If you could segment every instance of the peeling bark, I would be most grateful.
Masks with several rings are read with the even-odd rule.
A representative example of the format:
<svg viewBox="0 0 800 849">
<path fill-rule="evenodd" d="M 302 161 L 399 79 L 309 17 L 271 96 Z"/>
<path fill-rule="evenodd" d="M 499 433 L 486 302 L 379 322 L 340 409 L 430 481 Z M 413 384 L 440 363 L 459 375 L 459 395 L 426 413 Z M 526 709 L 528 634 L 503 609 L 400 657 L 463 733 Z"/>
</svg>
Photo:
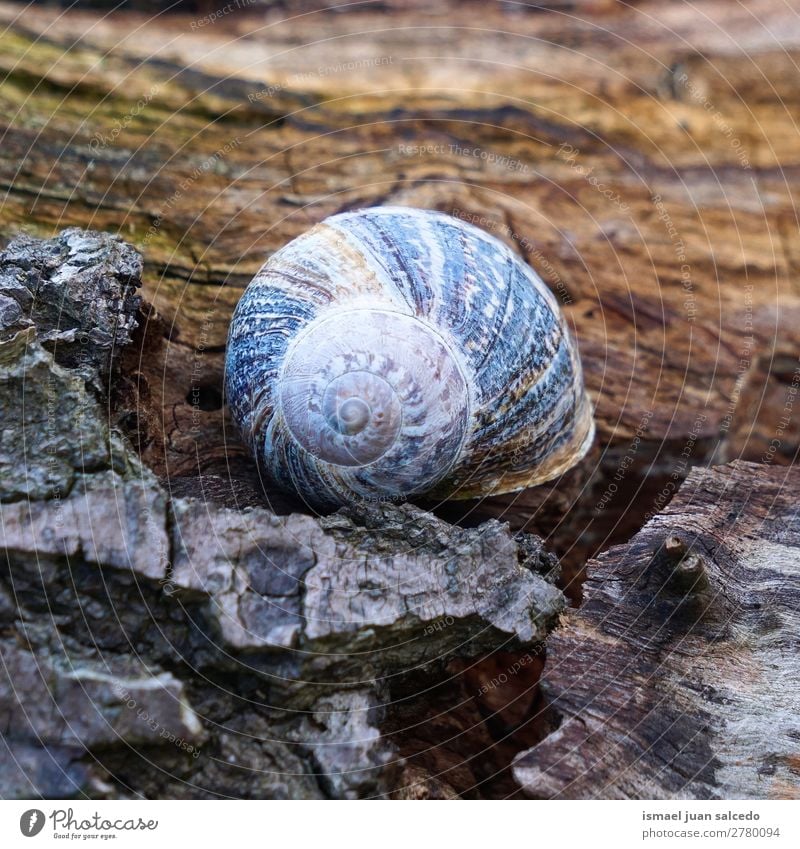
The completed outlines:
<svg viewBox="0 0 800 849">
<path fill-rule="evenodd" d="M 171 497 L 118 433 L 108 430 L 97 378 L 103 365 L 96 359 L 60 366 L 38 340 L 51 332 L 47 311 L 28 302 L 9 313 L 0 344 L 0 381 L 7 410 L 7 468 L 34 472 L 41 452 L 66 464 L 65 480 L 46 478 L 41 489 L 4 488 L 0 516 L 7 571 L 2 578 L 3 620 L 0 713 L 8 746 L 18 753 L 4 763 L 0 786 L 21 795 L 130 794 L 350 797 L 387 794 L 397 787 L 403 762 L 396 745 L 380 733 L 384 705 L 399 680 L 418 670 L 440 681 L 453 657 L 476 658 L 504 645 L 509 650 L 540 644 L 565 606 L 555 582 L 559 563 L 534 537 L 517 536 L 495 519 L 471 530 L 452 526 L 412 505 L 367 507 L 320 518 L 296 514 L 281 516 L 261 507 L 231 508 L 198 498 Z M 120 255 L 118 239 L 90 232 L 80 238 L 94 250 L 70 254 L 54 271 L 66 315 L 74 316 L 76 334 L 91 328 L 112 352 L 128 343 L 136 301 L 110 293 L 106 273 Z M 73 231 L 47 244 L 25 238 L 0 255 L 0 268 L 13 270 L 79 236 Z M 138 757 L 189 774 L 188 784 L 174 784 L 167 771 L 131 771 Z M 209 676 L 226 695 L 200 711 Z M 54 785 L 51 771 L 25 767 L 39 759 L 66 767 Z M 40 374 L 52 376 L 57 403 L 50 410 Z M 237 774 L 246 763 L 264 775 L 250 786 Z M 26 448 L 43 432 L 51 440 L 31 458 Z M 94 304 L 106 298 L 104 309 L 79 310 L 72 297 Z M 244 753 L 241 735 L 246 733 L 259 754 Z M 75 396 L 86 428 L 76 429 Z M 108 784 L 122 776 L 130 775 L 125 789 Z M 219 760 L 230 763 L 230 775 L 220 775 Z M 126 277 L 125 286 L 134 289 L 139 280 Z M 87 443 L 97 448 L 88 463 Z"/>
<path fill-rule="evenodd" d="M 796 97 L 797 34 L 795 16 L 780 2 L 758 0 L 746 9 L 720 0 L 700 0 L 691 16 L 657 0 L 633 4 L 581 3 L 575 13 L 455 0 L 434 4 L 363 4 L 344 13 L 288 14 L 285 9 L 315 10 L 316 3 L 282 4 L 192 30 L 200 9 L 154 19 L 117 13 L 98 23 L 93 12 L 27 8 L 23 27 L 12 4 L 0 5 L 4 105 L 15 121 L 4 130 L 0 180 L 8 189 L 0 220 L 10 235 L 22 224 L 48 236 L 64 221 L 120 233 L 141 249 L 145 262 L 143 293 L 150 303 L 145 356 L 137 339 L 115 406 L 119 423 L 156 474 L 184 492 L 221 477 L 231 497 L 265 505 L 243 450 L 226 430 L 222 393 L 222 359 L 229 318 L 242 288 L 269 255 L 328 214 L 377 202 L 434 208 L 468 219 L 504 240 L 541 274 L 561 302 L 579 342 L 598 427 L 598 448 L 581 466 L 554 484 L 508 498 L 446 508 L 446 517 L 478 522 L 491 515 L 546 537 L 565 561 L 567 584 L 591 554 L 631 537 L 647 514 L 665 506 L 664 486 L 680 484 L 692 466 L 737 459 L 760 461 L 776 435 L 775 410 L 782 408 L 795 371 L 800 334 L 798 220 L 791 189 L 797 178 L 798 130 L 790 114 Z M 800 414 L 795 408 L 772 462 L 791 464 L 800 445 Z M 270 492 L 271 506 L 289 512 L 297 507 Z M 729 52 L 733 42 L 748 56 L 741 64 Z"/>
<path fill-rule="evenodd" d="M 796 795 L 788 719 L 774 744 L 763 737 L 765 705 L 776 713 L 797 704 L 792 683 L 768 691 L 758 677 L 787 645 L 790 612 L 768 584 L 794 555 L 778 526 L 793 526 L 791 503 L 778 494 L 781 471 L 740 466 L 695 475 L 667 513 L 658 516 L 693 466 L 742 459 L 791 466 L 800 446 L 800 406 L 792 403 L 800 341 L 800 245 L 792 186 L 797 180 L 797 21 L 785 4 L 759 0 L 747 5 L 698 0 L 696 15 L 676 16 L 669 3 L 569 3 L 569 15 L 496 3 L 381 3 L 295 17 L 280 10 L 315 7 L 295 1 L 191 30 L 205 6 L 155 20 L 118 12 L 99 22 L 92 12 L 0 4 L 0 104 L 10 121 L 0 147 L 2 244 L 26 229 L 0 257 L 0 519 L 8 565 L 0 582 L 0 644 L 15 673 L 0 677 L 0 711 L 14 734 L 4 735 L 0 795 L 304 798 L 388 795 L 415 798 L 528 795 Z M 268 255 L 330 213 L 385 202 L 432 208 L 469 220 L 507 242 L 553 288 L 579 341 L 598 428 L 598 445 L 580 466 L 549 486 L 477 503 L 392 507 L 313 518 L 284 493 L 266 490 L 228 423 L 221 382 L 225 337 L 240 291 Z M 53 705 L 85 706 L 84 685 L 98 706 L 76 737 L 48 711 L 28 729 L 13 677 L 37 669 Z M 172 742 L 133 722 L 118 693 L 102 676 L 129 681 L 139 706 L 148 675 L 170 695 L 152 708 Z M 640 535 L 591 564 L 586 605 L 546 647 L 542 641 L 564 603 L 555 582 L 577 602 L 586 558 L 633 535 L 654 514 Z M 764 494 L 731 511 L 732 533 L 722 514 L 737 493 L 707 494 L 728 478 Z M 701 652 L 718 627 L 719 670 Z M 721 624 L 730 602 L 733 632 L 750 634 L 739 648 Z M 696 490 L 705 507 L 682 518 Z M 759 515 L 777 536 L 759 536 Z M 747 684 L 732 694 L 736 669 Z"/>
<path fill-rule="evenodd" d="M 589 564 L 584 603 L 548 641 L 549 663 L 542 681 L 557 730 L 514 762 L 514 774 L 528 795 L 538 798 L 799 798 L 800 635 L 800 520 L 796 503 L 800 471 L 738 462 L 726 466 L 693 470 L 676 498 L 627 544 L 613 548 Z"/>
</svg>

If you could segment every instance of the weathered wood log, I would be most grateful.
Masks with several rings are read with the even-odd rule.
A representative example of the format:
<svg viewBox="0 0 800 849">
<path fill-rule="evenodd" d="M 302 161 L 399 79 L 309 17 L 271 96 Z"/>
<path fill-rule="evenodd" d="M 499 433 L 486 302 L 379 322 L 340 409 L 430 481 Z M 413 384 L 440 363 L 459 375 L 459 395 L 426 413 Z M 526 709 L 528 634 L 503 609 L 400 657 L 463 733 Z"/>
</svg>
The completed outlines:
<svg viewBox="0 0 800 849">
<path fill-rule="evenodd" d="M 203 8 L 182 16 L 110 15 L 0 4 L 0 101 L 2 118 L 0 226 L 6 241 L 23 229 L 48 238 L 68 224 L 120 233 L 144 255 L 141 311 L 135 315 L 136 254 L 104 236 L 91 236 L 106 254 L 84 278 L 104 280 L 113 298 L 78 299 L 62 324 L 53 284 L 87 272 L 86 255 L 60 276 L 53 271 L 85 236 L 59 236 L 51 268 L 33 241 L 11 250 L 0 306 L 5 328 L 0 367 L 13 392 L 3 408 L 1 508 L 8 519 L 9 572 L 0 592 L 3 650 L 14 662 L 2 698 L 13 754 L 0 795 L 223 795 L 250 797 L 512 795 L 522 786 L 533 795 L 591 795 L 590 784 L 547 768 L 561 744 L 550 734 L 562 710 L 567 740 L 577 708 L 558 673 L 575 632 L 586 654 L 599 651 L 577 617 L 546 654 L 553 709 L 548 711 L 538 684 L 546 655 L 541 640 L 562 601 L 552 586 L 555 563 L 538 542 L 484 521 L 491 516 L 543 535 L 567 566 L 561 585 L 576 600 L 586 557 L 629 537 L 670 500 L 693 465 L 743 458 L 773 465 L 794 463 L 800 443 L 800 413 L 792 400 L 798 377 L 800 240 L 791 189 L 798 177 L 796 20 L 783 4 L 760 0 L 745 9 L 717 0 L 699 0 L 697 16 L 682 16 L 663 2 L 571 4 L 570 13 L 454 2 L 365 4 L 346 12 L 286 17 L 283 5 L 197 24 Z M 553 485 L 506 498 L 437 506 L 438 519 L 414 507 L 322 518 L 303 515 L 285 494 L 266 490 L 227 422 L 221 385 L 227 323 L 242 288 L 267 255 L 329 213 L 376 202 L 432 207 L 466 219 L 506 240 L 551 285 L 576 331 L 595 408 L 599 438 L 592 456 Z M 94 713 L 73 732 L 45 711 L 26 732 L 12 682 L 39 666 L 68 717 L 88 703 L 60 661 L 90 685 Z M 737 770 L 710 771 L 679 789 L 680 757 L 664 782 L 594 772 L 609 795 L 738 793 L 743 780 Z M 172 702 L 152 705 L 158 728 L 132 727 L 125 710 L 150 714 L 142 676 L 163 680 Z M 775 760 L 777 780 L 754 791 L 793 795 L 793 773 L 756 738 L 746 757 Z M 385 605 L 371 579 L 397 568 L 419 581 Z M 585 679 L 583 699 L 607 707 L 602 682 Z M 417 532 L 429 570 L 398 545 Z M 452 564 L 462 559 L 471 580 L 450 595 Z M 84 347 L 78 327 L 91 318 L 107 331 Z M 612 742 L 597 735 L 579 751 L 605 757 Z M 365 565 L 357 574 L 331 565 L 331 552 Z M 24 419 L 19 406 L 23 384 L 36 390 Z M 313 574 L 322 579 L 315 592 L 290 592 Z M 33 279 L 19 257 L 38 250 Z M 321 549 L 311 562 L 299 532 Z M 31 310 L 39 277 L 48 294 Z M 131 645 L 149 668 L 130 665 Z M 709 722 L 720 765 L 719 727 Z M 355 646 L 365 671 L 346 660 Z M 749 614 L 766 629 L 768 610 Z M 659 686 L 673 680 L 665 659 Z M 703 707 L 675 684 L 693 711 Z M 665 717 L 652 710 L 648 734 Z"/>
<path fill-rule="evenodd" d="M 570 615 L 548 644 L 549 659 L 543 682 L 555 732 L 514 761 L 514 774 L 528 795 L 545 798 L 800 798 L 798 747 L 800 707 L 800 519 L 797 507 L 800 471 L 738 462 L 726 466 L 693 470 L 677 496 L 627 544 L 614 547 L 589 564 L 583 607 Z"/>
<path fill-rule="evenodd" d="M 248 795 L 450 795 L 450 784 L 434 777 L 441 771 L 468 793 L 475 775 L 449 760 L 446 747 L 416 765 L 415 743 L 402 730 L 430 705 L 405 704 L 371 725 L 366 719 L 385 698 L 405 700 L 403 688 L 460 679 L 444 698 L 464 702 L 503 737 L 521 723 L 535 739 L 558 727 L 514 763 L 514 776 L 531 796 L 782 796 L 795 794 L 795 719 L 800 698 L 795 667 L 799 532 L 793 500 L 799 473 L 744 464 L 694 472 L 677 498 L 630 542 L 592 562 L 584 606 L 550 639 L 544 704 L 536 704 L 542 640 L 564 604 L 553 584 L 556 562 L 534 537 L 515 537 L 493 521 L 473 530 L 454 528 L 411 506 L 352 509 L 321 520 L 295 514 L 282 518 L 261 508 L 235 509 L 192 498 L 170 498 L 124 443 L 101 428 L 103 410 L 92 395 L 98 382 L 82 358 L 72 368 L 59 366 L 38 342 L 35 322 L 8 307 L 0 346 L 3 386 L 33 382 L 40 366 L 84 389 L 81 417 L 95 422 L 106 452 L 95 468 L 74 470 L 65 494 L 57 477 L 46 491 L 5 492 L 0 513 L 8 572 L 3 581 L 4 677 L 0 691 L 8 758 L 0 775 L 0 789 L 14 795 L 109 794 L 106 774 L 127 775 L 132 753 L 169 743 L 165 762 L 174 770 L 176 750 L 199 758 L 190 795 L 226 792 Z M 240 705 L 263 735 L 281 734 L 277 751 L 262 737 L 268 763 L 303 767 L 297 782 L 246 787 L 218 773 L 217 756 L 264 765 L 205 729 L 218 727 L 220 706 L 198 714 L 187 694 L 203 701 L 203 680 L 209 675 L 235 676 L 225 714 L 247 693 Z M 0 256 L 0 293 L 12 304 L 28 303 L 42 275 L 32 272 L 53 247 L 25 238 Z M 54 243 L 94 247 L 69 254 L 61 292 L 70 315 L 72 285 L 80 301 L 91 287 L 108 292 L 108 265 L 95 277 L 84 273 L 104 253 L 105 236 L 72 232 Z M 88 311 L 85 318 L 114 351 L 130 331 L 131 293 L 113 299 L 119 314 Z M 23 406 L 32 421 L 64 441 L 75 432 L 73 417 L 47 419 L 48 395 L 34 382 Z M 35 466 L 22 440 L 10 440 L 9 468 Z M 128 792 L 183 794 L 147 774 Z M 19 394 L 5 394 L 8 421 L 22 427 Z M 299 711 L 317 716 L 312 724 L 291 719 Z M 108 238 L 108 250 L 118 256 L 118 242 Z M 785 683 L 773 687 L 771 667 Z M 412 765 L 400 770 L 404 749 Z M 518 686 L 509 700 L 508 679 Z"/>
<path fill-rule="evenodd" d="M 538 650 L 566 603 L 555 585 L 559 563 L 534 537 L 518 536 L 493 519 L 473 530 L 452 526 L 410 505 L 353 508 L 326 518 L 220 506 L 204 498 L 170 496 L 119 435 L 109 431 L 100 375 L 115 372 L 113 355 L 130 342 L 137 306 L 137 254 L 116 237 L 70 230 L 48 243 L 22 237 L 0 255 L 0 303 L 5 304 L 0 335 L 0 374 L 4 435 L 0 505 L 3 618 L 0 711 L 9 756 L 0 767 L 0 792 L 26 796 L 113 793 L 107 778 L 126 776 L 124 794 L 348 797 L 390 793 L 405 785 L 398 746 L 380 734 L 382 708 L 405 677 L 423 672 L 432 683 L 441 683 L 453 658 L 478 659 L 497 650 Z M 192 791 L 171 785 L 169 775 L 187 770 L 186 753 L 196 759 L 190 772 Z M 57 307 L 67 327 L 52 329 L 52 281 L 59 280 Z M 88 357 L 75 357 L 71 340 L 88 335 Z M 241 782 L 247 764 L 261 775 L 251 786 Z M 67 340 L 66 350 L 46 351 L 42 341 Z M 170 769 L 141 769 L 156 747 L 155 763 Z"/>
<path fill-rule="evenodd" d="M 580 3 L 571 16 L 500 3 L 364 4 L 343 13 L 288 15 L 275 5 L 198 24 L 198 14 L 147 16 L 57 10 L 0 4 L 4 113 L 16 116 L 4 129 L 0 178 L 8 188 L 0 222 L 10 233 L 22 223 L 47 236 L 64 222 L 119 232 L 139 247 L 145 258 L 144 295 L 155 306 L 144 351 L 132 350 L 131 379 L 117 404 L 118 414 L 149 466 L 184 492 L 203 485 L 197 477 L 223 477 L 223 492 L 264 504 L 241 448 L 225 427 L 220 366 L 229 318 L 241 288 L 269 254 L 322 217 L 342 209 L 387 202 L 435 208 L 464 217 L 509 242 L 546 280 L 563 304 L 579 339 L 598 424 L 598 450 L 583 466 L 549 487 L 504 499 L 446 509 L 473 522 L 494 515 L 549 538 L 568 566 L 567 582 L 589 555 L 629 536 L 663 504 L 693 465 L 739 458 L 789 464 L 800 446 L 800 419 L 795 409 L 778 435 L 778 419 L 796 368 L 800 321 L 798 223 L 790 190 L 798 175 L 798 131 L 790 110 L 796 100 L 796 21 L 783 4 L 760 0 L 747 12 L 720 0 L 701 0 L 694 16 L 654 0 L 635 4 Z M 754 16 L 768 25 L 769 37 L 753 24 Z M 291 6 L 309 12 L 314 2 Z"/>
</svg>

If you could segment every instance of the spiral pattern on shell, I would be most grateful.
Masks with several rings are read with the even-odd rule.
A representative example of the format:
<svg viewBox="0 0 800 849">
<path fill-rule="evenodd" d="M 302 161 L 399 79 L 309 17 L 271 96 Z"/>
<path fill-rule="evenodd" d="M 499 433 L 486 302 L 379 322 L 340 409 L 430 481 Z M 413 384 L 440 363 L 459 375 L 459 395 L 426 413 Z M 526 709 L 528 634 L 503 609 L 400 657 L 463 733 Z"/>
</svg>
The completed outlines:
<svg viewBox="0 0 800 849">
<path fill-rule="evenodd" d="M 230 328 L 226 364 L 226 391 L 233 417 L 262 468 L 273 481 L 296 492 L 311 506 L 326 508 L 356 500 L 402 499 L 415 495 L 463 498 L 513 491 L 554 478 L 577 462 L 587 452 L 595 432 L 577 351 L 554 298 L 536 274 L 499 241 L 471 225 L 437 212 L 387 207 L 334 215 L 279 250 L 261 269 L 240 299 Z"/>
</svg>

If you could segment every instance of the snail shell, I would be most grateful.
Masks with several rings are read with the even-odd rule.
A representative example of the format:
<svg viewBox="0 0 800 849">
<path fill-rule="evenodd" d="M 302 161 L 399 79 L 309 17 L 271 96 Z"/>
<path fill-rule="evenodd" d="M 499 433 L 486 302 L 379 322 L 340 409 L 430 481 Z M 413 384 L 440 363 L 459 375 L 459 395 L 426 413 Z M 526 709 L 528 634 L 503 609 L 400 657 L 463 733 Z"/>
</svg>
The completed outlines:
<svg viewBox="0 0 800 849">
<path fill-rule="evenodd" d="M 430 211 L 386 207 L 333 215 L 274 254 L 250 283 L 239 302 L 230 327 L 226 363 L 226 393 L 233 416 L 264 472 L 276 483 L 296 491 L 310 506 L 326 508 L 357 500 L 401 500 L 424 492 L 434 497 L 468 498 L 513 491 L 552 479 L 579 462 L 592 444 L 594 426 L 577 351 L 554 297 L 535 273 L 498 240 L 463 221 Z"/>
</svg>

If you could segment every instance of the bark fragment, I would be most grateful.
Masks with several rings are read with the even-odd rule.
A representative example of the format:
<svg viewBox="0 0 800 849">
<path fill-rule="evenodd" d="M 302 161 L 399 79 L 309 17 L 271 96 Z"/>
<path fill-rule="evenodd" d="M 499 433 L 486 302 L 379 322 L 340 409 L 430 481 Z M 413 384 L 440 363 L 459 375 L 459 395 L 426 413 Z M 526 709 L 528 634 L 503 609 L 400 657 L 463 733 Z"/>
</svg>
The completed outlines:
<svg viewBox="0 0 800 849">
<path fill-rule="evenodd" d="M 726 466 L 693 470 L 675 499 L 627 544 L 614 547 L 589 564 L 584 603 L 550 639 L 543 683 L 558 729 L 516 760 L 513 772 L 527 794 L 539 798 L 799 798 L 797 750 L 800 711 L 798 614 L 800 597 L 800 524 L 796 504 L 800 471 L 738 462 Z"/>
<path fill-rule="evenodd" d="M 115 351 L 129 340 L 135 303 L 107 283 L 121 280 L 133 292 L 138 265 L 129 248 L 112 236 L 71 232 L 48 243 L 25 238 L 3 254 L 16 270 L 39 263 L 37 274 L 58 282 L 60 308 L 72 330 L 93 326 L 97 356 L 75 361 L 41 345 L 41 337 L 66 340 L 48 307 L 20 297 L 5 311 L 0 346 L 0 381 L 13 391 L 4 393 L 5 465 L 24 482 L 36 473 L 37 488 L 5 476 L 0 518 L 6 569 L 0 582 L 4 676 L 0 681 L 0 710 L 6 743 L 15 753 L 0 770 L 0 785 L 10 793 L 70 795 L 222 795 L 347 798 L 388 794 L 398 785 L 403 762 L 396 743 L 380 731 L 395 682 L 418 668 L 441 680 L 452 658 L 480 656 L 500 645 L 516 649 L 542 642 L 565 605 L 554 583 L 559 563 L 535 540 L 492 520 L 475 529 L 457 528 L 414 506 L 366 506 L 323 518 L 297 514 L 280 516 L 262 507 L 229 507 L 197 497 L 172 497 L 106 420 L 101 374 L 112 375 Z M 50 379 L 58 413 L 49 414 L 45 380 Z M 63 767 L 63 779 L 54 783 L 48 763 Z M 49 477 L 52 456 L 60 463 Z M 247 769 L 260 777 L 243 781 Z"/>
</svg>

